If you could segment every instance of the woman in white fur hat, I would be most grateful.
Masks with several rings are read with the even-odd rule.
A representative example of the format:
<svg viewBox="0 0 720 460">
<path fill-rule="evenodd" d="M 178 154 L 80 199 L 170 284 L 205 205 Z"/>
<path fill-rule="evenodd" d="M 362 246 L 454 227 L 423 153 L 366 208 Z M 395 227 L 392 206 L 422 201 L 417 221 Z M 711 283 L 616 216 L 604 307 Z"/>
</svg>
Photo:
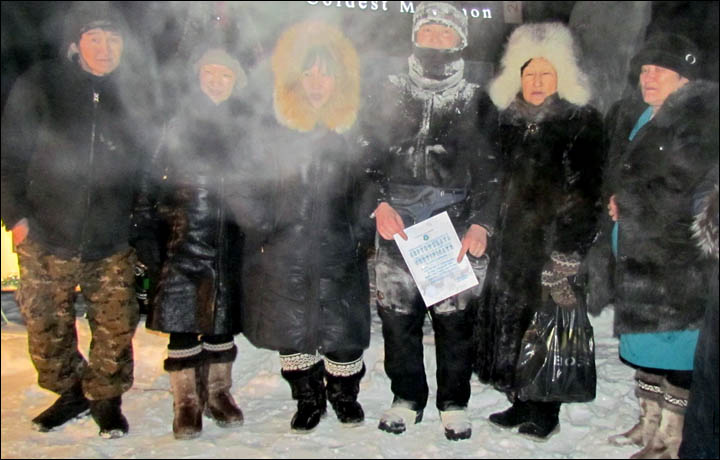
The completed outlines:
<svg viewBox="0 0 720 460">
<path fill-rule="evenodd" d="M 595 109 L 589 106 L 590 92 L 586 77 L 579 68 L 570 31 L 559 22 L 521 25 L 510 36 L 502 62 L 500 74 L 489 85 L 489 95 L 500 111 L 500 132 L 506 172 L 499 230 L 500 252 L 494 263 L 487 302 L 479 308 L 475 329 L 477 348 L 475 369 L 480 379 L 507 393 L 513 404 L 508 410 L 490 415 L 490 422 L 508 428 L 519 427 L 519 432 L 534 439 L 545 440 L 558 430 L 559 402 L 523 401 L 517 398 L 516 366 L 522 337 L 534 313 L 548 301 L 571 308 L 579 301 L 575 294 L 581 287 L 574 276 L 593 238 L 596 218 L 600 213 L 600 173 L 604 158 L 601 116 Z"/>
</svg>

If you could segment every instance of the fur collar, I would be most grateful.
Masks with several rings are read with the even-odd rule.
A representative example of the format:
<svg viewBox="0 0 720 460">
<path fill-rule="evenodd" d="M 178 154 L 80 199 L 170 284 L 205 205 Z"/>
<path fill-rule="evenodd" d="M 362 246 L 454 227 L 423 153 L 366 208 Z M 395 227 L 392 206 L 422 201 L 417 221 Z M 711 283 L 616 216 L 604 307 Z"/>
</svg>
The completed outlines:
<svg viewBox="0 0 720 460">
<path fill-rule="evenodd" d="M 535 106 L 526 102 L 519 93 L 505 111 L 501 112 L 500 121 L 504 124 L 523 125 L 528 122 L 539 123 L 545 121 L 550 121 L 560 119 L 567 120 L 569 112 L 577 107 L 560 98 L 557 93 L 550 96 L 539 106 Z"/>
<path fill-rule="evenodd" d="M 669 95 L 665 102 L 655 116 L 655 123 L 660 127 L 668 127 L 673 125 L 680 119 L 684 119 L 688 117 L 692 119 L 701 119 L 712 116 L 712 113 L 717 120 L 718 112 L 718 84 L 712 82 L 700 80 L 691 81 L 681 88 Z"/>
<path fill-rule="evenodd" d="M 360 99 L 360 73 L 358 56 L 353 45 L 337 28 L 320 22 L 308 21 L 291 26 L 279 38 L 271 60 L 274 77 L 274 106 L 276 119 L 281 124 L 296 131 L 305 132 L 313 130 L 319 125 L 339 133 L 347 130 L 355 123 Z M 340 69 L 336 77 L 334 93 L 324 107 L 317 111 L 309 102 L 300 83 L 304 58 L 309 50 L 320 45 L 327 46 L 338 59 Z"/>
</svg>

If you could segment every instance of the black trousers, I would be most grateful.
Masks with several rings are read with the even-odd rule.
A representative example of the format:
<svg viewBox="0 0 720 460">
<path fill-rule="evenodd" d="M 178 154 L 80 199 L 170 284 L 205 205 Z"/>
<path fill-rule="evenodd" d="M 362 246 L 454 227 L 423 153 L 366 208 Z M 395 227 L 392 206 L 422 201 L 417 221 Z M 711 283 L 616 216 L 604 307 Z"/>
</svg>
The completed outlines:
<svg viewBox="0 0 720 460">
<path fill-rule="evenodd" d="M 413 410 L 425 409 L 429 392 L 423 358 L 423 325 L 426 315 L 426 310 L 430 312 L 435 333 L 437 396 L 436 405 L 439 410 L 444 410 L 467 407 L 471 391 L 470 387 L 472 354 L 472 308 L 438 314 L 433 309 L 427 310 L 423 306 L 410 313 L 398 313 L 390 309 L 379 307 L 378 311 L 382 321 L 382 328 L 385 347 L 385 371 L 392 381 L 391 388 L 396 401 L 403 400 L 410 403 Z"/>
</svg>

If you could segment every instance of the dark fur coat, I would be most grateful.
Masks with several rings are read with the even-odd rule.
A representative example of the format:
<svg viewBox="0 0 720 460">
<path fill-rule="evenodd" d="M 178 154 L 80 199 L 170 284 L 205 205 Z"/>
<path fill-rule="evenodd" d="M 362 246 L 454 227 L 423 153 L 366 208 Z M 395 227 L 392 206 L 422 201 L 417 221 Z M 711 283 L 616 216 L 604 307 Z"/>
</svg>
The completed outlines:
<svg viewBox="0 0 720 460">
<path fill-rule="evenodd" d="M 654 118 L 641 128 L 633 140 L 628 140 L 629 134 L 646 105 L 638 98 L 623 100 L 616 104 L 608 115 L 606 124 L 609 148 L 604 200 L 614 193 L 618 207 L 619 222 L 618 260 L 613 261 L 609 247 L 612 222 L 606 217 L 594 251 L 604 256 L 594 257 L 590 266 L 591 284 L 590 307 L 598 312 L 609 300 L 615 304 L 614 334 L 696 329 L 701 325 L 704 308 L 701 294 L 708 281 L 706 272 L 698 262 L 699 254 L 691 239 L 693 193 L 709 168 L 718 160 L 718 84 L 699 81 L 689 83 L 669 96 Z"/>
<path fill-rule="evenodd" d="M 604 159 L 602 119 L 594 108 L 577 106 L 555 96 L 550 97 L 539 107 L 530 106 L 518 98 L 500 115 L 500 132 L 506 173 L 503 187 L 500 229 L 491 242 L 493 246 L 487 298 L 479 305 L 475 328 L 477 351 L 474 367 L 481 381 L 492 384 L 501 391 L 513 391 L 515 368 L 522 337 L 534 312 L 541 307 L 541 272 L 552 251 L 582 256 L 591 245 L 600 203 L 600 171 Z"/>
</svg>

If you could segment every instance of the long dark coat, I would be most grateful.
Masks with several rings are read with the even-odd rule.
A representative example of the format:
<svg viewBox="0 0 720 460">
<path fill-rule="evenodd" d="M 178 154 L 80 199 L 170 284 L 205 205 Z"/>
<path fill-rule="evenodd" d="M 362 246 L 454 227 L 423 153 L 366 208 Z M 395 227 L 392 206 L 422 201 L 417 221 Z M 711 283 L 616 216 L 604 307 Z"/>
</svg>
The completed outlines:
<svg viewBox="0 0 720 460">
<path fill-rule="evenodd" d="M 718 273 L 719 269 L 718 236 L 718 162 L 715 167 L 709 170 L 706 179 L 696 194 L 694 211 L 695 217 L 693 226 L 694 240 L 704 257 L 709 259 L 706 269 L 710 278 L 710 282 L 704 294 L 706 299 L 705 314 L 699 336 L 694 358 L 693 379 L 683 427 L 683 439 L 679 451 L 679 458 L 718 458 L 720 446 L 720 421 L 718 417 L 720 410 L 720 396 L 717 391 L 720 384 L 720 339 L 720 310 Z"/>
<path fill-rule="evenodd" d="M 353 124 L 358 109 L 359 93 L 359 71 L 357 55 L 351 42 L 338 30 L 320 23 L 309 22 L 292 25 L 280 36 L 272 57 L 272 77 L 257 71 L 254 94 L 265 94 L 268 80 L 274 80 L 273 102 L 264 106 L 274 110 L 251 129 L 250 156 L 242 165 L 243 177 L 231 199 L 232 209 L 246 236 L 242 275 L 243 285 L 243 333 L 255 346 L 281 351 L 313 354 L 363 350 L 369 346 L 370 334 L 369 288 L 366 255 L 371 240 L 367 225 L 372 208 L 361 206 L 362 183 L 360 179 L 363 172 L 345 138 L 340 134 Z M 317 46 L 325 47 L 337 61 L 334 92 L 321 110 L 315 110 L 310 104 L 298 80 L 302 73 L 308 51 Z"/>
<path fill-rule="evenodd" d="M 579 107 L 553 95 L 541 106 L 534 109 L 518 97 L 500 116 L 500 132 L 506 171 L 499 233 L 494 238 L 499 239 L 499 249 L 491 260 L 488 296 L 479 308 L 475 326 L 477 352 L 474 367 L 481 381 L 492 384 L 501 391 L 513 391 L 515 368 L 522 337 L 534 312 L 541 307 L 541 272 L 552 251 L 583 256 L 592 242 L 600 202 L 601 170 L 604 159 L 602 120 L 598 112 L 589 106 Z"/>
<path fill-rule="evenodd" d="M 655 116 L 629 141 L 629 134 L 646 105 L 638 97 L 621 101 L 610 111 L 606 124 L 609 146 L 607 176 L 605 180 L 605 200 L 614 193 L 618 208 L 620 225 L 618 248 L 619 257 L 614 266 L 614 319 L 614 334 L 699 329 L 705 307 L 702 297 L 703 287 L 708 284 L 707 275 L 697 261 L 699 255 L 691 240 L 692 195 L 708 168 L 717 160 L 718 136 L 718 86 L 712 83 L 697 81 L 689 83 L 669 96 Z M 601 298 L 596 291 L 607 290 L 607 265 L 592 263 L 591 268 L 593 297 Z M 610 221 L 606 219 L 603 234 L 599 236 L 597 244 L 606 247 L 601 252 L 608 254 Z M 594 304 L 595 311 L 605 305 Z"/>
<path fill-rule="evenodd" d="M 355 176 L 362 171 L 350 162 L 349 146 L 340 135 L 321 128 L 309 133 L 303 133 L 277 125 L 266 141 L 266 149 L 245 183 L 246 192 L 233 199 L 236 215 L 247 235 L 243 265 L 243 333 L 256 346 L 276 350 L 300 352 L 312 354 L 366 349 L 369 345 L 370 329 L 369 290 L 366 257 L 369 240 L 361 235 L 357 223 L 360 218 L 367 220 L 371 210 L 358 210 L 359 184 Z"/>
<path fill-rule="evenodd" d="M 240 332 L 240 283 L 242 234 L 227 208 L 227 195 L 237 184 L 237 176 L 233 174 L 234 157 L 241 154 L 241 117 L 246 110 L 238 101 L 231 99 L 217 106 L 205 95 L 198 91 L 192 95 L 177 117 L 170 122 L 163 147 L 155 161 L 154 187 L 143 186 L 145 197 L 140 199 L 141 207 L 136 212 L 136 222 L 143 221 L 144 236 L 155 235 L 162 247 L 154 254 L 146 254 L 142 241 L 137 246 L 140 259 L 152 267 L 161 267 L 147 320 L 147 328 L 167 332 L 193 333 L 210 335 L 233 334 Z"/>
</svg>

